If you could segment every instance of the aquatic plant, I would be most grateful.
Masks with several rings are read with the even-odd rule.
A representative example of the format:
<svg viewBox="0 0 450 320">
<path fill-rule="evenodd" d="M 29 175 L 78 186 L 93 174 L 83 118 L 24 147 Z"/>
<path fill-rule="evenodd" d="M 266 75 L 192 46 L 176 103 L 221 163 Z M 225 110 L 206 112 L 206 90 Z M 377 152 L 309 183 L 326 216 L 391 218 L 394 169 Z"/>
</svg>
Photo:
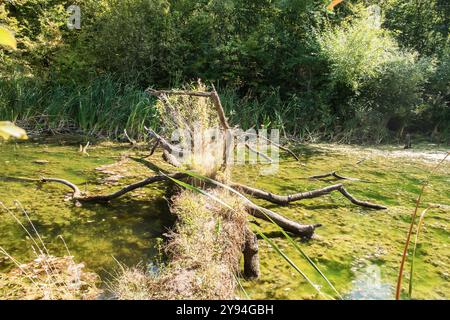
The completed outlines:
<svg viewBox="0 0 450 320">
<path fill-rule="evenodd" d="M 418 196 L 416 202 L 415 208 L 411 217 L 411 221 L 407 235 L 404 247 L 400 264 L 395 296 L 396 300 L 400 299 L 402 281 L 403 275 L 404 267 L 411 238 L 416 220 L 417 215 L 419 207 L 422 201 L 422 197 L 424 193 L 425 189 L 429 183 L 430 177 L 445 161 L 450 154 L 448 151 L 445 156 L 431 171 L 427 179 L 423 182 Z"/>
<path fill-rule="evenodd" d="M 56 257 L 51 255 L 38 231 L 26 211 L 18 201 L 16 204 L 17 208 L 22 212 L 30 226 L 31 230 L 26 227 L 15 213 L 0 202 L 0 208 L 9 214 L 25 232 L 32 243 L 31 247 L 35 255 L 35 259 L 28 263 L 22 263 L 17 260 L 7 252 L 4 248 L 0 246 L 0 252 L 14 263 L 16 267 L 9 272 L 0 274 L 0 299 L 49 300 L 92 300 L 97 298 L 101 291 L 95 286 L 99 281 L 99 277 L 95 273 L 84 271 L 84 264 L 75 262 L 63 238 L 59 237 L 67 250 L 67 256 L 61 257 Z"/>
</svg>

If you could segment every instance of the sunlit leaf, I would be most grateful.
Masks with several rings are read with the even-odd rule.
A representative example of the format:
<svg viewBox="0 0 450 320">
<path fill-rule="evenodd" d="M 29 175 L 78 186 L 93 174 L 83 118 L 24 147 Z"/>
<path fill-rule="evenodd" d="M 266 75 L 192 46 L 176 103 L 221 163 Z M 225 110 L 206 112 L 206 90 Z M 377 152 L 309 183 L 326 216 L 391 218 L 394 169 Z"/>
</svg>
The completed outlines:
<svg viewBox="0 0 450 320">
<path fill-rule="evenodd" d="M 326 10 L 333 11 L 334 7 L 340 3 L 344 1 L 345 0 L 333 0 L 326 8 L 328 9 Z"/>
<path fill-rule="evenodd" d="M 28 139 L 28 137 L 25 131 L 25 130 L 22 129 L 16 126 L 11 122 L 7 121 L 0 121 L 0 138 L 7 140 L 12 137 L 13 138 L 24 140 Z"/>
<path fill-rule="evenodd" d="M 0 26 L 0 46 L 6 46 L 15 49 L 17 48 L 17 43 L 15 38 L 12 32 L 5 28 Z"/>
</svg>

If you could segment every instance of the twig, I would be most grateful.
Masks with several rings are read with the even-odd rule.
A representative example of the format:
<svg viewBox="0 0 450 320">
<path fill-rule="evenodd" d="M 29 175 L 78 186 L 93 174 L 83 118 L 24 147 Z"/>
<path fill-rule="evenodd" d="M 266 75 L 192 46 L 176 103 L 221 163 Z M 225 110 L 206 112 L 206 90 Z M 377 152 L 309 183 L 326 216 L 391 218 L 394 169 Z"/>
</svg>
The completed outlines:
<svg viewBox="0 0 450 320">
<path fill-rule="evenodd" d="M 247 143 L 245 143 L 245 147 L 250 151 L 254 153 L 268 161 L 269 163 L 273 163 L 273 159 L 268 156 L 265 154 L 257 150 L 252 147 Z"/>
<path fill-rule="evenodd" d="M 333 171 L 333 172 L 328 173 L 309 177 L 309 179 L 320 179 L 328 177 L 333 177 L 339 180 L 359 181 L 361 181 L 360 179 L 347 177 L 339 175 L 337 172 Z"/>
</svg>

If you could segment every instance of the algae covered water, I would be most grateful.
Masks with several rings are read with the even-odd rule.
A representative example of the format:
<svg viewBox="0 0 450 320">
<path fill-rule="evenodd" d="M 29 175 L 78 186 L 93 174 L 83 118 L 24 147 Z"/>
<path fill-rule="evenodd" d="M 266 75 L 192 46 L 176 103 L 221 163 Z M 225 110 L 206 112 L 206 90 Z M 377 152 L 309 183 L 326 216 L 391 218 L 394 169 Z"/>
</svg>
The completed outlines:
<svg viewBox="0 0 450 320">
<path fill-rule="evenodd" d="M 130 160 L 130 171 L 112 175 L 108 174 L 108 165 L 118 162 L 130 148 L 111 144 L 100 145 L 88 150 L 89 157 L 78 152 L 78 138 L 68 137 L 48 142 L 44 141 L 37 142 L 11 143 L 0 145 L 0 200 L 26 223 L 20 210 L 15 210 L 14 200 L 18 201 L 27 211 L 34 225 L 39 232 L 52 255 L 67 255 L 64 244 L 59 236 L 63 237 L 71 253 L 77 261 L 84 262 L 87 268 L 105 276 L 118 266 L 116 260 L 128 265 L 151 261 L 158 253 L 157 248 L 163 234 L 173 223 L 174 217 L 169 213 L 166 201 L 163 197 L 165 188 L 159 185 L 150 186 L 108 204 L 86 204 L 81 207 L 74 206 L 72 202 L 65 199 L 71 190 L 61 185 L 55 184 L 41 185 L 35 182 L 22 181 L 16 178 L 60 177 L 68 180 L 93 193 L 107 193 L 119 188 L 121 184 L 140 179 L 137 172 L 141 170 L 148 170 L 143 164 Z M 0 216 L 0 245 L 20 262 L 26 262 L 34 257 L 30 241 L 24 231 L 8 213 L 1 211 Z M 8 258 L 0 257 L 0 270 L 6 270 L 12 266 Z M 106 167 L 102 172 L 96 169 Z"/>
<path fill-rule="evenodd" d="M 86 156 L 79 152 L 78 146 L 87 142 L 81 137 L 63 137 L 0 145 L 0 201 L 25 222 L 20 210 L 16 209 L 15 199 L 26 209 L 33 223 L 53 255 L 68 255 L 59 235 L 63 238 L 76 261 L 85 263 L 87 269 L 100 273 L 104 281 L 109 281 L 118 261 L 130 266 L 138 264 L 150 265 L 160 258 L 159 246 L 164 234 L 175 220 L 168 210 L 164 184 L 155 184 L 135 191 L 107 204 L 88 204 L 78 207 L 64 198 L 71 191 L 62 185 L 46 184 L 42 185 L 22 178 L 56 177 L 67 179 L 92 193 L 108 193 L 128 183 L 153 174 L 154 165 L 161 166 L 157 156 L 145 158 L 147 151 L 131 149 L 128 145 L 107 142 L 94 144 Z M 346 187 L 355 197 L 388 206 L 388 210 L 376 211 L 355 206 L 338 193 L 281 207 L 257 201 L 270 209 L 303 223 L 322 223 L 314 240 L 299 244 L 317 264 L 346 299 L 392 299 L 402 250 L 416 197 L 431 168 L 436 164 L 436 159 L 426 156 L 404 157 L 388 150 L 324 145 L 313 145 L 296 150 L 301 154 L 301 163 L 288 158 L 282 159 L 279 170 L 272 175 L 262 175 L 259 166 L 233 167 L 234 181 L 281 194 L 287 194 L 323 187 L 338 182 L 330 180 L 309 180 L 309 176 L 336 170 L 343 175 L 360 179 L 360 181 L 343 181 Z M 449 274 L 450 251 L 449 244 L 449 161 L 432 175 L 422 205 L 440 204 L 442 208 L 431 210 L 427 215 L 418 246 L 413 297 L 419 299 L 450 299 Z M 311 299 L 318 298 L 314 290 L 278 255 L 264 241 L 260 240 L 261 278 L 254 281 L 241 281 L 251 299 Z M 0 211 L 0 246 L 22 263 L 34 258 L 32 244 L 24 231 L 8 212 Z M 273 226 L 263 222 L 258 222 L 265 233 L 320 286 L 326 291 L 326 286 Z M 6 271 L 12 267 L 11 260 L 0 256 L 0 271 Z M 432 150 L 436 158 L 445 153 L 441 150 Z"/>
</svg>

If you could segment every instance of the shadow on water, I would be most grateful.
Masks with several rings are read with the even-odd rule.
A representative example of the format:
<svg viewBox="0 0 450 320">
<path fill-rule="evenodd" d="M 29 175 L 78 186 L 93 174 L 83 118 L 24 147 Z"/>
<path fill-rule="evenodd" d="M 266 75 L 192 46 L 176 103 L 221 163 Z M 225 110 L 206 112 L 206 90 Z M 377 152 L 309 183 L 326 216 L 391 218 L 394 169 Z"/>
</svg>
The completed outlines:
<svg viewBox="0 0 450 320">
<path fill-rule="evenodd" d="M 138 190 L 108 204 L 85 204 L 79 209 L 70 201 L 64 201 L 65 195 L 70 194 L 70 188 L 56 184 L 46 184 L 41 186 L 35 181 L 28 181 L 16 177 L 36 179 L 43 175 L 63 178 L 78 184 L 81 189 L 87 188 L 90 193 L 103 194 L 118 189 L 129 181 L 122 181 L 117 185 L 106 186 L 98 181 L 100 173 L 94 168 L 116 162 L 127 148 L 119 147 L 115 148 L 94 146 L 88 158 L 79 154 L 76 145 L 81 138 L 73 138 L 74 141 L 43 143 L 30 142 L 17 144 L 13 143 L 0 145 L 0 200 L 31 230 L 21 210 L 16 209 L 13 202 L 17 200 L 22 204 L 51 254 L 57 256 L 68 255 L 66 249 L 59 236 L 63 237 L 71 253 L 77 262 L 83 262 L 88 270 L 92 270 L 107 278 L 107 273 L 118 267 L 116 260 L 128 266 L 133 266 L 142 263 L 149 266 L 154 259 L 159 259 L 158 245 L 161 241 L 164 233 L 174 224 L 174 216 L 170 213 L 167 202 L 164 197 L 166 188 L 164 184 L 157 184 Z M 35 258 L 31 242 L 26 233 L 9 213 L 0 210 L 0 246 L 22 263 L 27 262 Z M 8 271 L 13 265 L 10 260 L 0 256 L 0 271 Z M 45 164 L 35 164 L 37 159 L 45 160 Z"/>
</svg>

